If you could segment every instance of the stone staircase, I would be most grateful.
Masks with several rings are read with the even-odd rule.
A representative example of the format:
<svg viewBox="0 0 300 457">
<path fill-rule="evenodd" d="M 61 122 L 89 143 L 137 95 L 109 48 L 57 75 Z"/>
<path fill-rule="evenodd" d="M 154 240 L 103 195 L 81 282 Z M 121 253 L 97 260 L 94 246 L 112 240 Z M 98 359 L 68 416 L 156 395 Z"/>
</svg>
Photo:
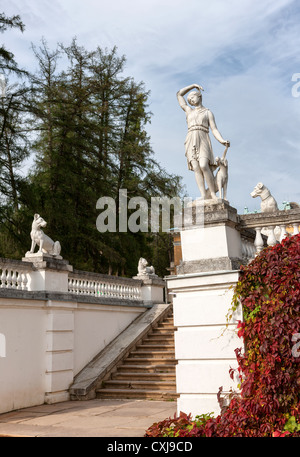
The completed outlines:
<svg viewBox="0 0 300 457">
<path fill-rule="evenodd" d="M 102 382 L 102 387 L 96 389 L 96 398 L 142 399 L 163 400 L 175 400 L 178 396 L 176 393 L 176 380 L 175 369 L 177 362 L 175 359 L 173 314 L 170 314 L 154 328 L 140 341 L 136 345 L 124 360 L 119 364 L 114 372 L 110 374 L 109 378 Z"/>
</svg>

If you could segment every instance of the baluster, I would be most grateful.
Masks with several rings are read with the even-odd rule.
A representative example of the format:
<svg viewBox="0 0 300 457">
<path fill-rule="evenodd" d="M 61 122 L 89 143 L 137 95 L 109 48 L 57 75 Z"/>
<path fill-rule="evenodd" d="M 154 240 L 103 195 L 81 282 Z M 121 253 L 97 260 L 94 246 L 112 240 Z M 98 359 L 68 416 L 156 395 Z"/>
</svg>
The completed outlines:
<svg viewBox="0 0 300 457">
<path fill-rule="evenodd" d="M 124 298 L 126 299 L 128 296 L 128 287 L 126 284 L 124 287 L 123 293 L 124 291 Z"/>
<path fill-rule="evenodd" d="M 298 223 L 294 223 L 293 226 L 293 235 L 295 235 L 299 234 L 299 225 Z"/>
<path fill-rule="evenodd" d="M 282 242 L 282 241 L 287 235 L 287 233 L 285 225 L 280 225 L 280 231 L 281 229 L 280 238 L 280 242 Z"/>
<path fill-rule="evenodd" d="M 132 286 L 128 286 L 128 299 L 131 299 L 131 296 Z"/>
<path fill-rule="evenodd" d="M 268 246 L 274 246 L 277 242 L 274 232 L 275 227 L 273 226 L 269 227 L 268 228 L 268 235 L 267 242 Z"/>
<path fill-rule="evenodd" d="M 28 290 L 28 284 L 27 271 L 22 271 L 21 281 L 22 287 L 21 285 L 22 289 L 23 290 Z"/>
<path fill-rule="evenodd" d="M 246 240 L 242 239 L 241 245 L 242 249 L 242 259 L 244 259 L 245 260 L 247 256 L 246 245 Z"/>
<path fill-rule="evenodd" d="M 248 240 L 245 240 L 244 243 L 245 258 L 247 262 L 251 257 L 251 251 L 250 246 Z"/>
<path fill-rule="evenodd" d="M 97 297 L 101 296 L 100 295 L 100 285 L 98 281 L 95 281 L 94 295 Z"/>
<path fill-rule="evenodd" d="M 12 289 L 16 289 L 18 287 L 16 286 L 17 280 L 17 274 L 16 270 L 14 270 L 12 271 L 11 282 L 11 287 Z"/>
<path fill-rule="evenodd" d="M 95 281 L 91 280 L 93 281 L 90 281 L 90 294 L 94 296 L 96 295 L 95 292 L 96 288 L 96 284 Z"/>
<path fill-rule="evenodd" d="M 6 288 L 6 269 L 2 269 L 1 280 L 1 285 L 0 287 L 2 288 Z"/>
<path fill-rule="evenodd" d="M 101 281 L 100 286 L 100 296 L 103 296 L 104 294 L 104 285 Z"/>
<path fill-rule="evenodd" d="M 87 283 L 87 295 L 92 295 L 93 291 L 93 282 L 90 280 L 88 280 Z"/>
<path fill-rule="evenodd" d="M 120 285 L 116 284 L 114 286 L 114 295 L 115 297 L 119 297 L 119 286 Z"/>
<path fill-rule="evenodd" d="M 75 278 L 71 278 L 70 281 L 70 292 L 76 294 L 76 280 Z"/>
<path fill-rule="evenodd" d="M 18 272 L 18 273 L 16 281 L 16 288 L 19 290 L 23 289 L 22 288 L 22 272 Z"/>
<path fill-rule="evenodd" d="M 8 289 L 12 288 L 11 281 L 12 283 L 12 277 L 10 268 L 9 270 L 8 268 L 7 273 L 6 280 L 7 284 L 6 288 Z"/>
<path fill-rule="evenodd" d="M 256 234 L 255 240 L 254 243 L 256 250 L 255 256 L 256 255 L 257 255 L 263 250 L 264 244 L 263 239 L 261 233 L 261 228 L 259 227 L 257 228 L 255 228 Z"/>
<path fill-rule="evenodd" d="M 122 298 L 122 285 L 118 284 L 117 285 L 117 296 L 120 298 Z"/>
</svg>

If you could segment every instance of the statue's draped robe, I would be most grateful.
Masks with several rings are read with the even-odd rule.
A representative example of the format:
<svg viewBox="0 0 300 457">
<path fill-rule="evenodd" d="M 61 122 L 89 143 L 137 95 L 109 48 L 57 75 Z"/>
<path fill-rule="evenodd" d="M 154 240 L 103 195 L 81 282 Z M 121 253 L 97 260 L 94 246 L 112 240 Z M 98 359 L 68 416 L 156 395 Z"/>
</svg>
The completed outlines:
<svg viewBox="0 0 300 457">
<path fill-rule="evenodd" d="M 188 127 L 188 131 L 185 142 L 185 154 L 187 158 L 188 166 L 189 170 L 193 170 L 191 162 L 193 160 L 199 161 L 200 158 L 208 158 L 210 165 L 214 165 L 214 157 L 212 149 L 211 141 L 209 135 L 209 125 L 208 114 L 209 110 L 203 107 L 200 109 L 197 108 L 189 110 L 186 114 L 186 118 Z"/>
</svg>

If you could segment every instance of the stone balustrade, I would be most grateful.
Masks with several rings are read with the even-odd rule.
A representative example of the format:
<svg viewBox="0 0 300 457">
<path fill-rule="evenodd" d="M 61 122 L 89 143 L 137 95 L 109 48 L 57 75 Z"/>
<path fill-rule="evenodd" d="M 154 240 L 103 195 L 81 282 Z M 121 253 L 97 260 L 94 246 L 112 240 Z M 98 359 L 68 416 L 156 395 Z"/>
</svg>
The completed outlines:
<svg viewBox="0 0 300 457">
<path fill-rule="evenodd" d="M 255 257 L 256 249 L 253 241 L 251 240 L 250 240 L 242 235 L 241 237 L 242 253 L 242 258 L 243 264 L 247 264 Z"/>
<path fill-rule="evenodd" d="M 113 298 L 128 300 L 141 300 L 142 296 L 141 294 L 142 288 L 142 281 L 133 279 L 107 275 L 75 270 L 71 273 L 69 273 L 68 284 L 68 291 L 73 294 L 89 296 Z"/>
<path fill-rule="evenodd" d="M 299 233 L 300 219 L 300 208 L 294 208 L 296 209 L 278 211 L 267 213 L 260 213 L 240 215 L 240 229 L 255 229 L 255 238 L 254 242 L 255 250 L 255 255 L 259 254 L 265 246 L 274 246 L 277 242 L 281 242 L 286 236 L 295 235 Z"/>
<path fill-rule="evenodd" d="M 14 289 L 28 291 L 28 276 L 32 269 L 32 264 L 16 260 L 0 258 L 0 289 Z"/>
</svg>

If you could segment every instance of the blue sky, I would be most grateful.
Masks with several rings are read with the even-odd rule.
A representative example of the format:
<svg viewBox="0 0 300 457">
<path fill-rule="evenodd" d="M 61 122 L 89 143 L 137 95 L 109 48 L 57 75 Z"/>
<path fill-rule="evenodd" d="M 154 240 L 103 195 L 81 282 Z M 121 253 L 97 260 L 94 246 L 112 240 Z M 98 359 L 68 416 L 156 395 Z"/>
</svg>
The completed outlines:
<svg viewBox="0 0 300 457">
<path fill-rule="evenodd" d="M 293 96 L 293 75 L 300 72 L 300 6 L 297 0 L 199 0 L 115 0 L 111 2 L 100 0 L 1 0 L 1 9 L 7 16 L 20 14 L 26 28 L 23 34 L 16 30 L 5 32 L 0 39 L 15 56 L 20 65 L 32 71 L 36 65 L 31 49 L 31 43 L 38 45 L 43 36 L 51 47 L 55 47 L 58 41 L 68 45 L 75 35 L 79 43 L 91 51 L 98 46 L 110 48 L 117 46 L 119 55 L 125 55 L 127 60 L 125 75 L 131 75 L 137 82 L 142 81 L 150 92 L 149 108 L 153 114 L 148 130 L 156 159 L 170 172 L 181 175 L 186 188 L 187 195 L 193 198 L 200 197 L 192 172 L 188 171 L 184 151 L 186 124 L 184 113 L 177 104 L 176 93 L 180 88 L 196 82 L 204 87 L 203 104 L 213 112 L 219 129 L 224 138 L 230 140 L 231 146 L 227 154 L 229 165 L 229 180 L 228 197 L 230 204 L 242 212 L 246 205 L 251 211 L 260 207 L 260 200 L 251 198 L 250 193 L 259 180 L 269 188 L 279 204 L 286 200 L 300 203 L 299 168 L 300 158 L 300 97 Z M 224 148 L 211 136 L 215 156 L 222 154 Z"/>
</svg>

